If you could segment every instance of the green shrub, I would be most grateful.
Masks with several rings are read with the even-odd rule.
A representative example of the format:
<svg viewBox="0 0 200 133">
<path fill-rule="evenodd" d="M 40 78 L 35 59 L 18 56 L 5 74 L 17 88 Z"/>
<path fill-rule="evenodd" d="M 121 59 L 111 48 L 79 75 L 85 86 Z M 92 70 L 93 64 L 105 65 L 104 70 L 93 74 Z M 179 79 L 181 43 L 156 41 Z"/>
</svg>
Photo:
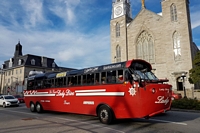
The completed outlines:
<svg viewBox="0 0 200 133">
<path fill-rule="evenodd" d="M 193 109 L 200 110 L 200 103 L 197 99 L 183 98 L 184 99 L 174 100 L 172 102 L 172 107 L 176 108 L 185 109 Z"/>
</svg>

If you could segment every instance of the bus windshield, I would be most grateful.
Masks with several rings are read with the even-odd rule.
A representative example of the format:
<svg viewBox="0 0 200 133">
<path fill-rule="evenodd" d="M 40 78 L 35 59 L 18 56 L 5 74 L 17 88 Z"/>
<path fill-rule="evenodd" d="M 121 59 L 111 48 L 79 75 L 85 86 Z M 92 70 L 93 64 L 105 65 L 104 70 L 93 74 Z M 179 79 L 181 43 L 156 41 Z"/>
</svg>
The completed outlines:
<svg viewBox="0 0 200 133">
<path fill-rule="evenodd" d="M 140 79 L 147 80 L 158 80 L 158 79 L 151 71 L 147 72 L 143 72 L 138 70 L 135 70 L 135 73 L 140 76 Z"/>
</svg>

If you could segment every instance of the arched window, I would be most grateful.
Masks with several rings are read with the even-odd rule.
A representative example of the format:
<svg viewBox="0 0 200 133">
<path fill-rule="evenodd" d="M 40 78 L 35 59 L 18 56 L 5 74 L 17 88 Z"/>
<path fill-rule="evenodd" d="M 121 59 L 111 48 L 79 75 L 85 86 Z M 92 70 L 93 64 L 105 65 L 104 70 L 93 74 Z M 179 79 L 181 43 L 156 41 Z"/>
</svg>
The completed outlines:
<svg viewBox="0 0 200 133">
<path fill-rule="evenodd" d="M 174 56 L 175 60 L 176 60 L 180 59 L 181 55 L 181 49 L 180 42 L 180 38 L 179 34 L 175 31 L 173 35 L 173 44 Z"/>
<path fill-rule="evenodd" d="M 154 63 L 155 62 L 154 55 L 154 48 L 153 37 L 145 31 L 143 31 L 139 36 L 137 40 L 136 50 L 138 60 L 139 59 L 143 59 L 151 63 Z"/>
<path fill-rule="evenodd" d="M 116 25 L 116 37 L 119 37 L 120 35 L 120 24 L 118 22 Z"/>
<path fill-rule="evenodd" d="M 121 62 L 121 49 L 119 45 L 117 45 L 116 50 L 116 62 Z"/>
<path fill-rule="evenodd" d="M 31 61 L 31 65 L 35 65 L 35 60 L 33 58 Z"/>
<path fill-rule="evenodd" d="M 177 11 L 176 6 L 177 5 L 173 4 L 170 6 L 171 20 L 172 21 L 177 21 Z"/>
</svg>

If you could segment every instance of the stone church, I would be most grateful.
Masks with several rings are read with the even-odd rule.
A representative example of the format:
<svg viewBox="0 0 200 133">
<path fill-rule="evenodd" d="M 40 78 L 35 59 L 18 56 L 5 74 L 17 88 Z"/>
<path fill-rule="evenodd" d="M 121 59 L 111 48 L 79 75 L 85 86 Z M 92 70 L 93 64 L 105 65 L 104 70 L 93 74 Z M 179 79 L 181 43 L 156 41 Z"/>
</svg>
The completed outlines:
<svg viewBox="0 0 200 133">
<path fill-rule="evenodd" d="M 141 0 L 141 10 L 136 16 L 132 17 L 131 8 L 131 4 L 129 0 L 114 0 L 112 4 L 112 17 L 110 22 L 111 42 L 111 59 L 112 63 L 124 61 L 136 58 L 145 60 L 151 63 L 153 71 L 158 78 L 165 79 L 165 78 L 169 79 L 169 83 L 173 85 L 173 91 L 183 91 L 185 87 L 187 91 L 194 89 L 199 89 L 200 87 L 197 85 L 190 84 L 188 80 L 189 76 L 189 70 L 193 67 L 192 62 L 195 55 L 199 50 L 195 43 L 193 42 L 192 37 L 191 24 L 190 17 L 189 4 L 189 0 L 161 0 L 162 13 L 156 13 L 149 10 L 145 7 L 145 1 Z"/>
</svg>

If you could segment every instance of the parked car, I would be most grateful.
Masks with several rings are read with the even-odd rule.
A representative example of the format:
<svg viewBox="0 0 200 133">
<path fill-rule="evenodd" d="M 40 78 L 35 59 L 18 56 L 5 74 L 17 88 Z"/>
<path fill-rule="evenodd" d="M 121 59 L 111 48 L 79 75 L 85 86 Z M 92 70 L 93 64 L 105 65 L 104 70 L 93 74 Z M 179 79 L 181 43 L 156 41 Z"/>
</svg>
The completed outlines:
<svg viewBox="0 0 200 133">
<path fill-rule="evenodd" d="M 175 100 L 183 98 L 182 97 L 181 93 L 175 93 L 173 90 L 172 92 L 172 100 Z"/>
<path fill-rule="evenodd" d="M 24 103 L 24 97 L 20 95 L 14 95 L 14 97 L 18 99 L 20 103 Z"/>
<path fill-rule="evenodd" d="M 12 95 L 1 95 L 0 98 L 0 106 L 3 106 L 5 108 L 8 106 L 19 106 L 19 102 L 20 104 L 19 100 Z"/>
</svg>

